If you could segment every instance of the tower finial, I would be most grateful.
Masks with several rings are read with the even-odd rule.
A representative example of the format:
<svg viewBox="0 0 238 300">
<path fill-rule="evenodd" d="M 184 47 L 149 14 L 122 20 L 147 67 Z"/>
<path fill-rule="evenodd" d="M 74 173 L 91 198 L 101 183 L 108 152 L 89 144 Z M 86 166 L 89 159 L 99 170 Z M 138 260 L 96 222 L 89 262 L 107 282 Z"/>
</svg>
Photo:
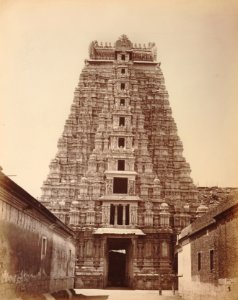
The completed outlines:
<svg viewBox="0 0 238 300">
<path fill-rule="evenodd" d="M 131 42 L 125 34 L 122 34 L 118 40 L 116 41 L 115 46 L 117 48 L 122 48 L 131 49 L 133 46 L 132 42 Z"/>
</svg>

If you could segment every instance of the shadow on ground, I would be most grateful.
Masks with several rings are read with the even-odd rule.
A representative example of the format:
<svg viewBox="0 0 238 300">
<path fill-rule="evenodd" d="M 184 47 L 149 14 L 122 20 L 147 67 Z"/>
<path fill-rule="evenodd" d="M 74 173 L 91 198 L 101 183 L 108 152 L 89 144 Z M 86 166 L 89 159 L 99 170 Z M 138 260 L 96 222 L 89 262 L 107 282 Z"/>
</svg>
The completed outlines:
<svg viewBox="0 0 238 300">
<path fill-rule="evenodd" d="M 76 294 L 76 292 L 72 289 L 70 290 L 64 290 L 50 294 L 57 300 L 62 300 L 69 299 L 69 292 L 71 293 L 70 298 L 70 299 L 75 300 L 104 300 L 108 299 L 108 295 L 92 295 Z"/>
</svg>

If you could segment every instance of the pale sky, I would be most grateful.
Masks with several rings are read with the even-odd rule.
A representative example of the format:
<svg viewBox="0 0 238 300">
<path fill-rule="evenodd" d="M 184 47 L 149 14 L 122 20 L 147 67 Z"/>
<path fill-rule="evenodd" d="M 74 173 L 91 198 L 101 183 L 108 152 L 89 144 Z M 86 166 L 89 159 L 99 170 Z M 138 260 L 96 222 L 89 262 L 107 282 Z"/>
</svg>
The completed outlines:
<svg viewBox="0 0 238 300">
<path fill-rule="evenodd" d="M 133 43 L 141 43 L 156 42 L 158 50 L 158 61 L 160 61 L 170 99 L 173 115 L 178 127 L 178 133 L 184 145 L 184 154 L 192 170 L 191 175 L 195 184 L 210 186 L 238 186 L 238 140 L 237 136 L 238 122 L 238 90 L 237 86 L 238 70 L 238 5 L 236 0 L 193 1 L 175 0 L 164 1 L 156 0 L 135 1 L 103 0 L 92 1 L 72 0 L 0 0 L 0 97 L 1 101 L 0 124 L 1 141 L 0 154 L 0 163 L 6 175 L 15 175 L 12 179 L 35 197 L 41 196 L 40 188 L 48 173 L 50 160 L 54 158 L 57 151 L 57 141 L 61 135 L 73 101 L 73 94 L 85 60 L 88 56 L 88 45 L 93 40 L 114 43 L 121 34 L 126 34 Z"/>
</svg>

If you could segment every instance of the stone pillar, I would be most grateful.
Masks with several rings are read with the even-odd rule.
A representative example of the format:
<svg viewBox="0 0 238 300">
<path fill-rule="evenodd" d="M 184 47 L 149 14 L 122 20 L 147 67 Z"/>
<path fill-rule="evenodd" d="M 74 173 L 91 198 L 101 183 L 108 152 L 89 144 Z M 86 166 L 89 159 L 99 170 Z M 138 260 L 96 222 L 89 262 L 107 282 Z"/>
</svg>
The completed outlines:
<svg viewBox="0 0 238 300">
<path fill-rule="evenodd" d="M 108 179 L 106 183 L 107 194 L 110 194 L 108 195 L 112 194 L 113 190 L 113 183 L 112 179 Z"/>
<path fill-rule="evenodd" d="M 129 224 L 132 225 L 137 225 L 137 207 L 133 205 L 131 205 L 130 208 L 130 213 Z"/>
<path fill-rule="evenodd" d="M 141 241 L 137 241 L 137 266 L 140 268 L 142 268 L 144 263 L 143 256 L 143 242 Z"/>
<path fill-rule="evenodd" d="M 109 143 L 109 142 L 108 138 L 105 138 L 104 141 L 104 150 L 103 148 L 104 151 L 108 151 Z"/>
<path fill-rule="evenodd" d="M 110 206 L 108 205 L 103 205 L 102 210 L 102 222 L 104 225 L 108 225 L 110 220 Z"/>
<path fill-rule="evenodd" d="M 83 253 L 84 247 L 84 245 L 82 241 L 80 241 L 78 245 L 78 255 L 77 264 L 78 266 L 82 266 L 84 263 L 84 258 L 83 260 L 84 251 Z"/>
<path fill-rule="evenodd" d="M 145 225 L 146 226 L 153 226 L 153 212 L 151 211 L 146 211 L 145 214 L 145 220 L 144 218 L 145 222 L 144 221 Z"/>
<path fill-rule="evenodd" d="M 134 188 L 135 182 L 133 180 L 129 180 L 129 195 L 134 195 Z"/>
<path fill-rule="evenodd" d="M 123 217 L 122 224 L 125 225 L 126 221 L 126 205 L 122 205 L 123 213 Z"/>
<path fill-rule="evenodd" d="M 142 252 L 143 246 L 142 242 L 139 242 L 138 240 L 137 245 L 137 256 L 138 258 L 142 258 Z"/>
<path fill-rule="evenodd" d="M 115 209 L 114 220 L 114 225 L 117 225 L 118 223 L 118 219 L 117 221 L 118 217 L 118 205 L 115 205 Z"/>
<path fill-rule="evenodd" d="M 94 243 L 94 263 L 93 261 L 94 267 L 98 268 L 100 264 L 100 240 L 96 239 Z"/>
</svg>

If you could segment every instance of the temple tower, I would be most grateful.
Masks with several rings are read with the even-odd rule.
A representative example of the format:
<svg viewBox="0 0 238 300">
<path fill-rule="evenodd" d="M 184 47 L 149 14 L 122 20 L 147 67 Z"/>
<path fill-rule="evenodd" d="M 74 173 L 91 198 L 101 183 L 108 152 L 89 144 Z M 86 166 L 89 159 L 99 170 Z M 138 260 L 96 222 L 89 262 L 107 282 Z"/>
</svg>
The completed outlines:
<svg viewBox="0 0 238 300">
<path fill-rule="evenodd" d="M 176 259 L 174 252 L 177 234 L 195 218 L 198 206 L 197 191 L 190 176 L 190 168 L 182 154 L 183 149 L 172 114 L 162 72 L 156 57 L 157 53 L 155 44 L 139 45 L 134 44 L 123 34 L 113 45 L 91 42 L 89 49 L 89 58 L 85 62 L 75 93 L 73 104 L 62 135 L 58 142 L 58 152 L 50 165 L 50 172 L 42 188 L 41 202 L 64 222 L 75 230 L 78 249 L 76 267 L 76 287 L 84 287 L 101 288 L 109 286 L 125 286 L 138 289 L 158 289 L 160 284 L 164 288 L 170 288 L 176 272 Z"/>
</svg>

